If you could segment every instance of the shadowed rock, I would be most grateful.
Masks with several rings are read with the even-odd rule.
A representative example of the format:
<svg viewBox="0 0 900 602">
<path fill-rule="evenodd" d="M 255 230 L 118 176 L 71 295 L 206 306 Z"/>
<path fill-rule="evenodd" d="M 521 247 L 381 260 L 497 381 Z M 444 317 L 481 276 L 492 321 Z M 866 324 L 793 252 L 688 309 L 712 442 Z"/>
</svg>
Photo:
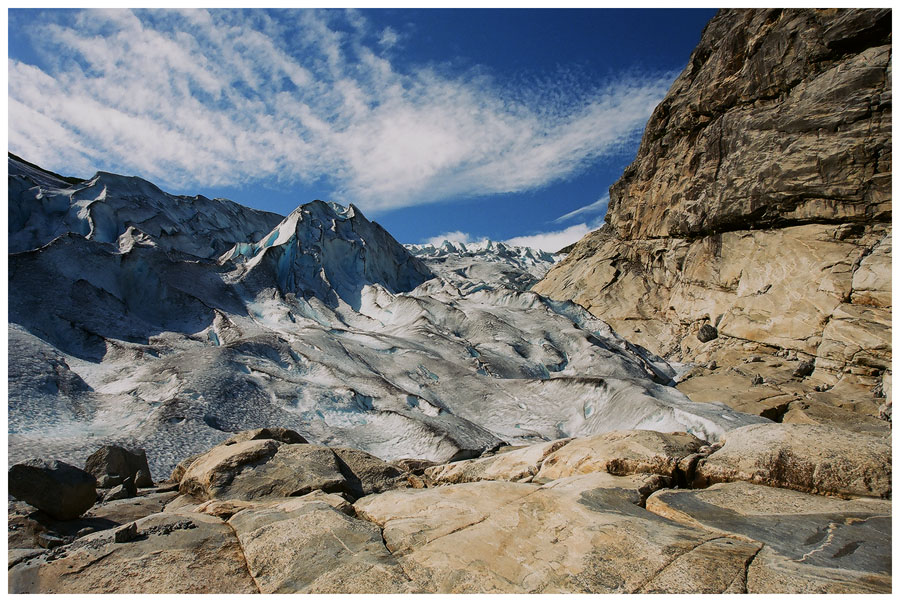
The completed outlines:
<svg viewBox="0 0 900 602">
<path fill-rule="evenodd" d="M 33 459 L 10 467 L 8 475 L 8 485 L 10 495 L 28 503 L 58 520 L 70 520 L 78 517 L 97 502 L 96 479 L 90 474 L 74 466 L 56 460 L 50 461 Z"/>
</svg>

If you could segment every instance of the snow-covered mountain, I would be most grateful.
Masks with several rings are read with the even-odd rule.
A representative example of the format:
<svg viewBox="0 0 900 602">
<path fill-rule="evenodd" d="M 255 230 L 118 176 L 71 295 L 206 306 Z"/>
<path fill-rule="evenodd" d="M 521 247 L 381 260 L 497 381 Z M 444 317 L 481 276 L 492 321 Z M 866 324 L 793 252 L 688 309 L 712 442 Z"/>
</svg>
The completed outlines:
<svg viewBox="0 0 900 602">
<path fill-rule="evenodd" d="M 444 240 L 440 245 L 424 244 L 410 244 L 404 245 L 410 253 L 419 258 L 436 274 L 463 290 L 470 290 L 489 284 L 499 284 L 519 290 L 527 290 L 544 276 L 558 260 L 557 256 L 538 249 L 510 245 L 500 242 L 486 240 L 470 243 Z"/>
<path fill-rule="evenodd" d="M 671 386 L 674 367 L 616 335 L 607 325 L 571 303 L 554 302 L 478 271 L 477 285 L 464 272 L 448 277 L 424 262 L 452 257 L 418 259 L 357 210 L 314 200 L 284 218 L 250 210 L 228 201 L 169 195 L 144 180 L 104 174 L 75 184 L 10 159 L 9 350 L 9 461 L 51 456 L 78 463 L 103 443 L 117 442 L 146 448 L 154 476 L 163 477 L 177 461 L 240 430 L 261 426 L 289 426 L 315 443 L 351 445 L 384 458 L 417 457 L 441 461 L 478 454 L 504 443 L 519 443 L 626 428 L 688 431 L 713 439 L 728 429 L 764 419 L 735 412 L 721 405 L 693 403 Z"/>
</svg>

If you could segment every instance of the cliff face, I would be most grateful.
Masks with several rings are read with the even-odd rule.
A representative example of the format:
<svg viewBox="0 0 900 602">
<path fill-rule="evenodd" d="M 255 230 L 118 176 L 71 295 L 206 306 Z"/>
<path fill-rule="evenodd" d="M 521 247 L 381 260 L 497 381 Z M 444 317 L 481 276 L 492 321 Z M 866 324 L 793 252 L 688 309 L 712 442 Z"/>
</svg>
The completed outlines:
<svg viewBox="0 0 900 602">
<path fill-rule="evenodd" d="M 882 390 L 890 388 L 891 326 L 891 10 L 723 10 L 709 22 L 689 63 L 650 118 L 635 161 L 612 187 L 605 227 L 585 237 L 533 290 L 556 299 L 572 299 L 611 324 L 620 333 L 654 351 L 685 361 L 731 365 L 762 356 L 762 364 L 737 369 L 748 383 L 725 382 L 721 369 L 694 371 L 695 394 L 722 389 L 714 398 L 781 417 L 813 414 L 810 401 L 876 415 Z M 814 361 L 813 377 L 794 377 L 795 362 Z M 718 338 L 702 343 L 696 335 L 705 323 L 717 328 Z M 759 391 L 746 393 L 759 372 L 763 372 Z"/>
</svg>

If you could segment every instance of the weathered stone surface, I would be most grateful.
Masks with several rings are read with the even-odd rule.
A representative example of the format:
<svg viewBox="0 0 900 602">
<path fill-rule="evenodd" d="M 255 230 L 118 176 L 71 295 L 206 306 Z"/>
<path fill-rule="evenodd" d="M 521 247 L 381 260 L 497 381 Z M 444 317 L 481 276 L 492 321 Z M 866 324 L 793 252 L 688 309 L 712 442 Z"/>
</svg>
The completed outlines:
<svg viewBox="0 0 900 602">
<path fill-rule="evenodd" d="M 743 481 L 807 492 L 848 496 L 868 496 L 889 498 L 891 494 L 891 437 L 878 437 L 826 426 L 798 424 L 770 424 L 742 427 L 726 433 L 722 447 L 698 463 L 696 470 L 696 485 L 701 486 L 720 482 Z"/>
<path fill-rule="evenodd" d="M 744 567 L 760 546 L 679 527 L 635 505 L 635 480 L 660 478 L 655 475 L 617 477 L 601 472 L 562 479 L 546 486 L 489 481 L 451 485 L 434 489 L 393 491 L 357 501 L 357 512 L 384 527 L 384 540 L 410 577 L 427 591 L 446 593 L 502 592 L 507 593 L 544 592 L 722 592 L 740 588 L 745 572 Z"/>
<path fill-rule="evenodd" d="M 129 450 L 120 446 L 108 445 L 101 448 L 89 456 L 86 460 L 84 470 L 95 476 L 99 487 L 104 488 L 113 487 L 120 484 L 127 478 L 131 477 L 137 487 L 149 487 L 153 485 L 145 450 Z M 138 480 L 137 476 L 142 470 L 145 476 Z"/>
<path fill-rule="evenodd" d="M 526 482 L 531 480 L 538 472 L 546 457 L 568 443 L 572 439 L 561 439 L 546 443 L 528 446 L 523 448 L 483 458 L 468 460 L 432 467 L 425 470 L 425 475 L 433 484 L 449 484 L 471 482 L 483 480 L 496 480 Z"/>
<path fill-rule="evenodd" d="M 552 480 L 573 475 L 594 472 L 607 472 L 617 475 L 624 475 L 636 473 L 649 473 L 671 476 L 675 474 L 680 460 L 698 451 L 706 443 L 689 433 L 660 433 L 653 431 L 636 430 L 632 431 L 616 431 L 574 440 L 545 458 L 535 479 Z"/>
<path fill-rule="evenodd" d="M 651 495 L 646 504 L 648 510 L 686 525 L 759 542 L 763 547 L 749 566 L 747 588 L 750 593 L 886 593 L 891 591 L 891 502 L 869 498 L 846 500 L 745 483 L 722 483 L 703 490 L 662 490 Z"/>
<path fill-rule="evenodd" d="M 68 520 L 76 518 L 93 506 L 97 499 L 96 480 L 92 475 L 78 468 L 56 460 L 50 461 L 33 459 L 10 467 L 8 474 L 9 495 L 26 502 L 59 520 Z"/>
<path fill-rule="evenodd" d="M 298 498 L 267 508 L 259 507 L 245 509 L 232 516 L 229 522 L 240 540 L 249 569 L 262 593 L 408 593 L 416 589 L 385 547 L 378 527 L 368 522 L 352 518 L 321 501 Z"/>
<path fill-rule="evenodd" d="M 323 493 L 320 489 L 302 496 L 286 498 L 269 498 L 246 501 L 242 500 L 209 500 L 190 509 L 194 512 L 208 514 L 226 520 L 244 509 L 261 509 L 272 508 L 283 510 L 293 508 L 296 504 L 308 502 L 316 502 L 323 503 L 345 514 L 353 515 L 352 505 L 339 495 Z"/>
<path fill-rule="evenodd" d="M 172 482 L 179 483 L 188 469 L 194 461 L 204 455 L 204 453 L 199 453 L 190 456 L 179 462 L 173 470 L 169 479 Z"/>
<path fill-rule="evenodd" d="M 730 344 L 738 350 L 747 342 L 803 353 L 815 360 L 816 372 L 803 391 L 848 380 L 869 394 L 891 365 L 891 83 L 890 10 L 723 10 L 709 23 L 689 63 L 649 121 L 635 161 L 611 189 L 605 227 L 585 237 L 533 290 L 558 300 L 571 299 L 604 320 L 627 339 L 675 360 L 731 366 L 710 353 Z M 710 340 L 698 330 L 705 324 L 717 328 L 719 337 Z"/>
<path fill-rule="evenodd" d="M 91 534 L 53 552 L 22 561 L 8 571 L 9 593 L 254 593 L 258 591 L 248 572 L 238 541 L 230 527 L 214 517 L 200 514 L 181 514 L 159 513 L 137 521 L 137 529 L 143 535 L 126 543 L 115 543 L 112 531 Z"/>
<path fill-rule="evenodd" d="M 264 497 L 286 497 L 300 495 L 318 489 L 328 492 L 341 492 L 352 493 L 352 488 L 343 474 L 335 454 L 327 447 L 304 444 L 286 444 L 270 439 L 262 439 L 217 446 L 193 462 L 182 479 L 179 491 L 201 500 L 214 499 L 236 499 L 249 500 Z"/>
</svg>

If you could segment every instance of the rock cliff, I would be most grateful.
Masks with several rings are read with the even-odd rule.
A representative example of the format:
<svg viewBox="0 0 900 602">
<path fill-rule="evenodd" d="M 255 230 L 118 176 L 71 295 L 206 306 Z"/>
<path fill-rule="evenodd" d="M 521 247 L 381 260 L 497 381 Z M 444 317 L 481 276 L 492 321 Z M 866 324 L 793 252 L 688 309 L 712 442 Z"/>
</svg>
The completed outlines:
<svg viewBox="0 0 900 602">
<path fill-rule="evenodd" d="M 612 325 L 623 336 L 668 357 L 700 365 L 680 387 L 697 400 L 720 401 L 779 420 L 838 423 L 861 431 L 874 425 L 861 415 L 875 416 L 891 391 L 891 10 L 785 10 L 723 10 L 709 22 L 687 66 L 648 122 L 636 159 L 612 187 L 605 226 L 584 238 L 533 290 L 551 298 L 575 301 Z"/>
</svg>

